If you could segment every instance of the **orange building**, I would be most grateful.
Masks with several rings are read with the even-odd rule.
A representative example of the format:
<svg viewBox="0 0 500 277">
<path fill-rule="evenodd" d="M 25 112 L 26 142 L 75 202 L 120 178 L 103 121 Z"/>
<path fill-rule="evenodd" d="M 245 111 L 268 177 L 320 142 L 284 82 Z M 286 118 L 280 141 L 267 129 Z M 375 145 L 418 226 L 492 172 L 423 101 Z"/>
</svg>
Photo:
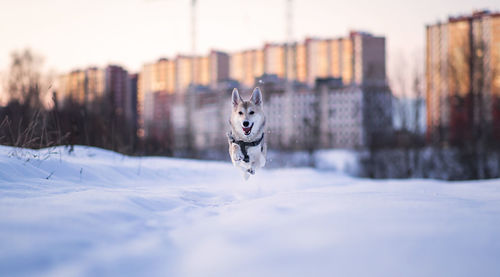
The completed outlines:
<svg viewBox="0 0 500 277">
<path fill-rule="evenodd" d="M 342 62 L 341 67 L 341 77 L 344 84 L 348 84 L 352 82 L 353 78 L 353 66 L 354 68 L 353 61 L 353 44 L 351 39 L 349 38 L 343 38 L 341 41 L 341 52 L 342 56 L 341 58 Z"/>
<path fill-rule="evenodd" d="M 287 78 L 306 84 L 311 87 L 315 85 L 316 79 L 330 77 L 341 78 L 344 85 L 348 85 L 352 83 L 386 85 L 385 38 L 376 36 L 363 32 L 351 32 L 347 37 L 332 39 L 306 38 L 303 42 L 290 44 L 288 52 L 285 44 L 265 44 L 262 50 L 250 50 L 233 53 L 231 57 L 230 68 L 230 77 L 245 86 L 253 86 L 256 78 L 264 74 L 275 75 L 279 78 Z"/>
<path fill-rule="evenodd" d="M 307 76 L 308 72 L 307 67 L 307 56 L 306 45 L 303 43 L 298 43 L 300 44 L 296 44 L 295 52 L 296 56 L 296 67 L 295 71 L 296 77 L 295 79 L 300 82 L 305 83 L 307 80 Z"/>
<path fill-rule="evenodd" d="M 85 85 L 85 71 L 81 70 L 75 70 L 69 73 L 69 78 L 67 88 L 68 89 L 67 93 L 66 93 L 72 101 L 82 104 L 86 102 Z"/>
<path fill-rule="evenodd" d="M 96 67 L 91 67 L 86 70 L 86 77 L 87 79 L 86 84 L 87 102 L 92 102 L 103 97 L 105 93 L 105 71 Z"/>
<path fill-rule="evenodd" d="M 230 75 L 231 79 L 237 80 L 242 83 L 245 78 L 245 72 L 244 53 L 242 52 L 238 52 L 231 54 L 230 63 Z"/>
<path fill-rule="evenodd" d="M 155 62 L 143 65 L 138 77 L 137 102 L 137 108 L 139 131 L 142 134 L 147 134 L 147 130 L 143 129 L 153 120 L 154 93 L 160 91 L 167 94 L 172 94 L 176 92 L 177 74 L 176 61 L 162 58 Z"/>
<path fill-rule="evenodd" d="M 173 60 L 164 58 L 160 59 L 156 62 L 144 65 L 139 75 L 137 103 L 139 127 L 141 133 L 147 136 L 149 133 L 148 127 L 154 119 L 155 112 L 160 106 L 155 103 L 155 94 L 161 91 L 161 95 L 180 94 L 184 94 L 191 84 L 207 86 L 214 86 L 220 81 L 229 79 L 229 58 L 228 54 L 218 51 L 212 51 L 206 56 L 199 56 L 195 57 L 183 55 L 179 55 Z M 163 113 L 156 111 L 156 115 Z"/>
<path fill-rule="evenodd" d="M 465 139 L 471 139 L 473 129 L 480 121 L 493 126 L 497 136 L 500 137 L 500 115 L 500 99 L 500 13 L 492 13 L 488 11 L 479 11 L 467 16 L 450 17 L 447 22 L 426 26 L 426 93 L 427 115 L 427 132 L 428 138 L 443 141 L 459 142 Z"/>
<path fill-rule="evenodd" d="M 259 50 L 252 49 L 234 53 L 231 55 L 230 78 L 238 81 L 245 86 L 249 87 L 254 85 L 255 79 L 257 77 L 261 77 L 264 73 L 264 51 L 259 49 Z"/>
<path fill-rule="evenodd" d="M 191 56 L 178 55 L 175 60 L 176 64 L 176 92 L 179 93 L 184 93 L 191 83 L 193 79 L 192 77 L 193 73 L 192 60 L 193 60 Z"/>
<path fill-rule="evenodd" d="M 285 46 L 281 44 L 265 44 L 263 49 L 264 53 L 263 52 L 264 60 L 264 72 L 267 74 L 274 74 L 281 78 L 285 78 L 285 68 L 286 64 L 285 57 Z"/>
</svg>

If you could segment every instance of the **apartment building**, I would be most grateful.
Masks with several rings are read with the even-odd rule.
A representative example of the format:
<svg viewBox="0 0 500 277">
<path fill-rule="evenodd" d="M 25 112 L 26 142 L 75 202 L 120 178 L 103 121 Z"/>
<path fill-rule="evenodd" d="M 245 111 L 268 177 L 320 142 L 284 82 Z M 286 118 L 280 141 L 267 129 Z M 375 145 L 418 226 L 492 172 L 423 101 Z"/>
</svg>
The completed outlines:
<svg viewBox="0 0 500 277">
<path fill-rule="evenodd" d="M 105 69 L 105 86 L 106 95 L 110 101 L 115 114 L 121 116 L 125 116 L 126 112 L 128 115 L 130 109 L 135 109 L 135 107 L 132 107 L 130 98 L 132 93 L 129 89 L 129 74 L 123 67 L 115 65 L 108 65 Z"/>
<path fill-rule="evenodd" d="M 286 54 L 285 45 L 281 44 L 274 44 L 268 43 L 263 46 L 264 69 L 264 73 L 276 75 L 281 78 L 285 78 L 286 58 L 285 60 Z"/>
<path fill-rule="evenodd" d="M 470 137 L 479 124 L 492 126 L 493 132 L 500 138 L 500 104 L 500 13 L 494 13 L 487 11 L 478 11 L 471 14 L 448 18 L 447 22 L 439 22 L 426 26 L 426 85 L 427 133 L 428 139 L 440 141 L 461 141 L 472 138 Z"/>
<path fill-rule="evenodd" d="M 219 51 L 212 50 L 209 55 L 209 69 L 208 73 L 210 81 L 210 86 L 213 88 L 217 87 L 219 83 L 229 80 L 230 76 L 230 57 L 227 53 Z"/>
<path fill-rule="evenodd" d="M 86 92 L 87 96 L 86 103 L 90 103 L 96 100 L 103 98 L 106 90 L 105 83 L 105 78 L 106 78 L 104 70 L 96 67 L 92 67 L 85 70 L 86 75 Z"/>
<path fill-rule="evenodd" d="M 173 59 L 162 58 L 155 62 L 144 65 L 139 75 L 138 110 L 140 131 L 141 135 L 148 136 L 149 134 L 148 126 L 152 126 L 154 120 L 155 108 L 160 108 L 155 102 L 155 93 L 160 92 L 163 94 L 177 94 L 181 95 L 186 94 L 191 85 L 211 86 L 215 87 L 218 83 L 229 79 L 229 55 L 223 52 L 212 50 L 208 55 L 195 57 L 183 55 L 179 55 Z"/>
<path fill-rule="evenodd" d="M 365 32 L 353 31 L 347 36 L 333 39 L 307 38 L 302 42 L 290 44 L 287 49 L 286 44 L 266 43 L 261 50 L 252 50 L 236 52 L 231 55 L 231 78 L 238 81 L 245 87 L 253 87 L 255 79 L 265 74 L 278 76 L 280 78 L 286 78 L 306 84 L 311 88 L 315 85 L 316 79 L 329 77 L 342 79 L 343 84 L 369 84 L 381 86 L 386 85 L 386 67 L 385 38 Z"/>
<path fill-rule="evenodd" d="M 110 105 L 116 115 L 122 115 L 134 121 L 136 110 L 137 85 L 131 85 L 129 73 L 123 67 L 116 65 L 109 65 L 105 68 L 91 67 L 82 70 L 78 69 L 59 76 L 56 83 L 57 100 L 60 107 L 63 107 L 65 102 L 69 100 L 85 106 L 88 111 L 92 112 L 98 102 L 105 101 Z"/>
<path fill-rule="evenodd" d="M 57 78 L 56 87 L 58 105 L 62 107 L 65 101 L 70 100 L 76 103 L 83 104 L 87 106 L 94 101 L 103 97 L 105 93 L 105 71 L 96 67 L 90 67 L 83 70 L 74 70 L 66 74 L 62 74 Z"/>
</svg>

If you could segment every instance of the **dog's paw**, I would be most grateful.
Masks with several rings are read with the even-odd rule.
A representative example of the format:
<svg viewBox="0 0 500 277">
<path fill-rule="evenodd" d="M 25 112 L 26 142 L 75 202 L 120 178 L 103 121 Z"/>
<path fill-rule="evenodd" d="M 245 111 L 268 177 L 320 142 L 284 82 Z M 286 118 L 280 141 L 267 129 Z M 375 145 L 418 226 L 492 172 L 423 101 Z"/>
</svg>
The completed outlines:
<svg viewBox="0 0 500 277">
<path fill-rule="evenodd" d="M 247 170 L 248 173 L 252 175 L 256 174 L 255 173 L 255 170 L 251 168 Z"/>
<path fill-rule="evenodd" d="M 250 175 L 248 172 L 243 172 L 242 177 L 243 175 L 244 180 L 247 181 L 249 179 Z"/>
<path fill-rule="evenodd" d="M 244 156 L 240 153 L 236 152 L 238 153 L 235 153 L 235 160 L 238 161 L 242 161 L 244 160 Z"/>
</svg>

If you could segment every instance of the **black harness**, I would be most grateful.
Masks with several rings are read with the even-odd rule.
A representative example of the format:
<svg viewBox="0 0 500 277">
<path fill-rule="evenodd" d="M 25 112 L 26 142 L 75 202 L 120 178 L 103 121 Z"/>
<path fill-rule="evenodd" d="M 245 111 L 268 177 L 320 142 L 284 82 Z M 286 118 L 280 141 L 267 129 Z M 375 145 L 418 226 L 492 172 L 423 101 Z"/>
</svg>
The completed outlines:
<svg viewBox="0 0 500 277">
<path fill-rule="evenodd" d="M 244 155 L 244 157 L 243 161 L 248 163 L 249 161 L 249 157 L 247 151 L 247 147 L 251 147 L 258 146 L 262 141 L 264 137 L 264 133 L 263 132 L 261 138 L 255 141 L 249 142 L 239 140 L 241 141 L 236 141 L 232 135 L 230 135 L 231 142 L 234 143 L 238 144 L 240 146 L 242 154 Z M 262 152 L 262 147 L 261 150 Z"/>
</svg>

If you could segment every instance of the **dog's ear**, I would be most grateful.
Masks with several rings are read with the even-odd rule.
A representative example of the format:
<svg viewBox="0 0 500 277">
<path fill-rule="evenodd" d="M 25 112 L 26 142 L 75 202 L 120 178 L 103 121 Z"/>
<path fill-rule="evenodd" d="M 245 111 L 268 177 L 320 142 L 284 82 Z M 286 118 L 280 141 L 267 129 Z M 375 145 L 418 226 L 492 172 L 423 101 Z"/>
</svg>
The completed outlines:
<svg viewBox="0 0 500 277">
<path fill-rule="evenodd" d="M 236 88 L 234 88 L 232 94 L 232 103 L 235 108 L 240 102 L 244 102 L 243 101 L 240 95 L 239 94 L 238 89 Z"/>
<path fill-rule="evenodd" d="M 256 87 L 253 92 L 251 98 L 251 100 L 254 104 L 262 106 L 262 95 L 261 91 L 259 87 Z"/>
</svg>

